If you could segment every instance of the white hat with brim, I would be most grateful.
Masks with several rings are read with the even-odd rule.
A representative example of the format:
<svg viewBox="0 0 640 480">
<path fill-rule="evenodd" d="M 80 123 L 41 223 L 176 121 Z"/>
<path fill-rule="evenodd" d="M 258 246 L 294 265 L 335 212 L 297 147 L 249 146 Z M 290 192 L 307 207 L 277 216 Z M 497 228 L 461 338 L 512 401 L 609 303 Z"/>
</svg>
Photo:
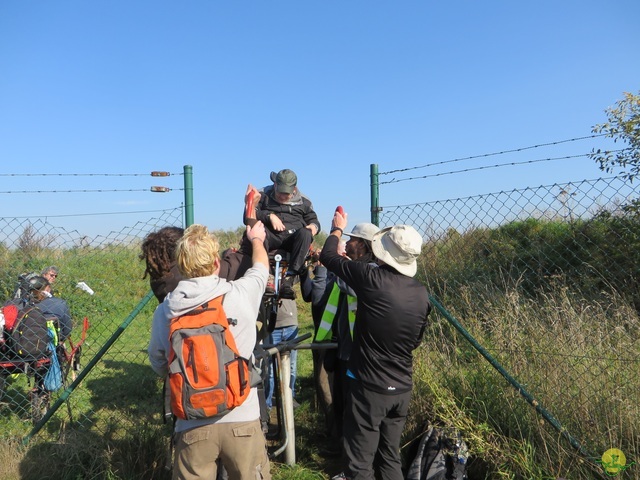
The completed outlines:
<svg viewBox="0 0 640 480">
<path fill-rule="evenodd" d="M 370 223 L 360 223 L 355 225 L 351 232 L 352 233 L 344 233 L 344 235 L 361 239 L 371 241 L 374 235 L 380 230 L 379 227 L 374 224 Z"/>
<path fill-rule="evenodd" d="M 411 225 L 397 225 L 392 227 L 388 227 L 381 230 L 374 235 L 372 241 L 372 251 L 376 257 L 406 276 L 413 277 L 417 271 L 417 258 L 421 252 L 422 243 L 422 237 Z"/>
</svg>

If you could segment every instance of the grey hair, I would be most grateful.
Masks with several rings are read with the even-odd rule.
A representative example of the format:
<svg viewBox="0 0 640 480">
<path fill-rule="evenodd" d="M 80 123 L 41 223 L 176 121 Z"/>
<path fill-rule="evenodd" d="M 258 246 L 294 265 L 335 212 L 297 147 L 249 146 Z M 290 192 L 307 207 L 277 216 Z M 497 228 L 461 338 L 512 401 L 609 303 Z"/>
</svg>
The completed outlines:
<svg viewBox="0 0 640 480">
<path fill-rule="evenodd" d="M 56 276 L 59 272 L 58 268 L 57 267 L 52 265 L 53 266 L 49 266 L 42 270 L 41 274 L 44 275 L 50 272 L 52 272 L 56 274 Z"/>
</svg>

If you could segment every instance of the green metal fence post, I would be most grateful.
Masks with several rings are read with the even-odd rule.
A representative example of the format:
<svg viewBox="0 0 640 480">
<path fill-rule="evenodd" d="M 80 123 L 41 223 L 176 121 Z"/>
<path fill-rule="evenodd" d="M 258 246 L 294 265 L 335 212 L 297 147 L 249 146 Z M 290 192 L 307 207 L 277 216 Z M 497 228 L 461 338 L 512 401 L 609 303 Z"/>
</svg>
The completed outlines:
<svg viewBox="0 0 640 480">
<path fill-rule="evenodd" d="M 379 226 L 379 214 L 380 210 L 379 203 L 379 194 L 378 171 L 378 164 L 370 164 L 370 175 L 371 197 L 371 222 L 377 226 Z"/>
<path fill-rule="evenodd" d="M 48 410 L 41 420 L 36 423 L 30 433 L 22 438 L 22 444 L 26 445 L 41 429 L 69 397 L 82 381 L 92 370 L 131 323 L 146 305 L 154 296 L 153 292 L 149 291 L 141 300 L 118 328 L 83 369 L 79 373 L 75 380 L 69 385 L 54 404 Z"/>
<path fill-rule="evenodd" d="M 184 181 L 185 203 L 185 228 L 188 227 L 194 223 L 194 215 L 193 192 L 193 183 L 192 166 L 188 165 L 184 165 Z"/>
</svg>

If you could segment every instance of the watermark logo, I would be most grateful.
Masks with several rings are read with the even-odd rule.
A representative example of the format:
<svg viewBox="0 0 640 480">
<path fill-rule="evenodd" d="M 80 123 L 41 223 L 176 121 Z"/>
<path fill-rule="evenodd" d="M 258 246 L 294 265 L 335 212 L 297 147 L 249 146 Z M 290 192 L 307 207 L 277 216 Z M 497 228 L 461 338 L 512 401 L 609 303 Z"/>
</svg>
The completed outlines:
<svg viewBox="0 0 640 480">
<path fill-rule="evenodd" d="M 608 476 L 615 476 L 635 464 L 635 462 L 631 462 L 628 466 L 626 463 L 626 457 L 622 451 L 616 448 L 612 448 L 603 453 L 600 463 L 601 463 L 605 471 Z"/>
</svg>

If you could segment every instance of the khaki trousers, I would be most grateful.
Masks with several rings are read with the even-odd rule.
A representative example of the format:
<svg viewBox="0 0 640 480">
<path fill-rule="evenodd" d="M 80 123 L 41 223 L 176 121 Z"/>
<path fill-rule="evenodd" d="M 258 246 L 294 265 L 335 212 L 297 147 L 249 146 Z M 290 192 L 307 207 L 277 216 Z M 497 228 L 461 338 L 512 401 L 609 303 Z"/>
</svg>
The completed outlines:
<svg viewBox="0 0 640 480">
<path fill-rule="evenodd" d="M 217 473 L 217 466 L 216 461 L 218 457 L 226 470 L 230 480 L 270 480 L 271 476 L 265 438 L 261 427 L 260 419 L 249 422 L 217 423 L 198 427 L 176 434 L 173 474 L 173 480 L 216 479 Z"/>
</svg>

